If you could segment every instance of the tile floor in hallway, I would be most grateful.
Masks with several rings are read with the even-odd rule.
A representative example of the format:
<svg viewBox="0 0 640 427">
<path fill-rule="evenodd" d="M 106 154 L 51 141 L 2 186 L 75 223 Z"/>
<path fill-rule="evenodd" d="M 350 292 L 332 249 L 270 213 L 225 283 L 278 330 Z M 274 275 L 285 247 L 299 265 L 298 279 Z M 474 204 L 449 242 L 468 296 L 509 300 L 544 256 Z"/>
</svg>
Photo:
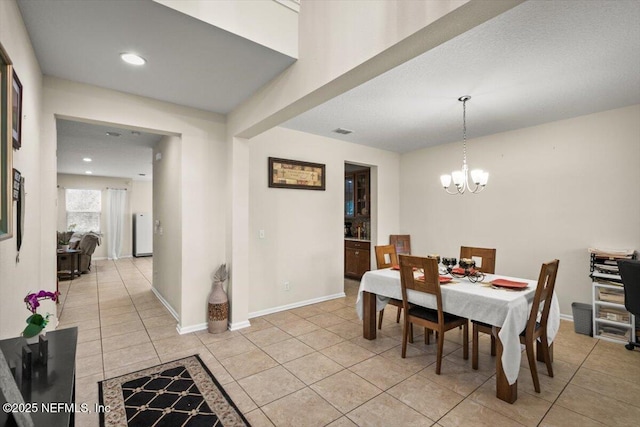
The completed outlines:
<svg viewBox="0 0 640 427">
<path fill-rule="evenodd" d="M 480 370 L 472 371 L 470 360 L 463 361 L 459 330 L 445 333 L 445 358 L 440 376 L 435 374 L 435 344 L 425 345 L 418 334 L 404 361 L 400 356 L 401 326 L 395 323 L 393 307 L 386 311 L 382 331 L 374 342 L 365 340 L 354 307 L 359 282 L 345 280 L 346 297 L 252 319 L 250 328 L 216 335 L 204 331 L 182 335 L 177 334 L 175 320 L 150 290 L 152 258 L 136 258 L 114 261 L 96 261 L 92 273 L 60 284 L 59 328 L 78 326 L 76 402 L 92 404 L 98 400 L 98 381 L 198 353 L 253 426 L 494 426 L 634 426 L 640 418 L 640 351 L 627 351 L 622 345 L 609 343 L 573 333 L 573 323 L 564 321 L 555 345 L 554 378 L 548 378 L 543 364 L 539 364 L 542 393 L 535 393 L 525 356 L 521 366 L 517 403 L 510 405 L 495 398 L 494 362 L 489 353 L 489 339 L 485 336 L 481 339 Z M 77 426 L 98 426 L 97 414 L 77 414 Z"/>
</svg>

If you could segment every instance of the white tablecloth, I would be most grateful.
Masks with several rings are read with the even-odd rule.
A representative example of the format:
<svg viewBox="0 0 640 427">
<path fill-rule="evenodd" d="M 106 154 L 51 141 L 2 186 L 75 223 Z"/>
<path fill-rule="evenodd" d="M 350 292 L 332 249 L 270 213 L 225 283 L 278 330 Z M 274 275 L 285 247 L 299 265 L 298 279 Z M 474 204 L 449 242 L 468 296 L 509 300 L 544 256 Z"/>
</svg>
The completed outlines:
<svg viewBox="0 0 640 427">
<path fill-rule="evenodd" d="M 528 289 L 521 291 L 512 291 L 496 289 L 464 279 L 453 278 L 455 283 L 441 285 L 443 309 L 446 312 L 500 327 L 499 337 L 503 346 L 502 365 L 509 384 L 515 383 L 519 372 L 522 350 L 520 345 L 519 336 L 526 326 L 535 292 L 537 281 L 498 275 L 487 275 L 483 282 L 488 282 L 496 278 L 501 278 L 529 283 Z M 362 291 L 377 294 L 376 311 L 383 309 L 390 298 L 401 300 L 400 272 L 396 270 L 383 269 L 366 272 L 361 281 L 356 302 L 356 308 L 359 318 L 363 319 L 363 310 Z M 560 314 L 558 301 L 554 292 L 548 322 L 547 332 L 550 343 L 554 339 L 560 325 Z M 411 303 L 430 308 L 437 309 L 434 295 L 408 290 L 408 298 Z"/>
</svg>

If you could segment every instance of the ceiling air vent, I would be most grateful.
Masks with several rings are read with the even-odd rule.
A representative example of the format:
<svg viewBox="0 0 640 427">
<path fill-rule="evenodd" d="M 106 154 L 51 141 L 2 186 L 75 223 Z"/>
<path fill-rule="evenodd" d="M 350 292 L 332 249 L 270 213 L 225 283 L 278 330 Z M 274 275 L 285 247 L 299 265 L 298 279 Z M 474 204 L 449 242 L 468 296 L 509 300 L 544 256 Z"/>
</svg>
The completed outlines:
<svg viewBox="0 0 640 427">
<path fill-rule="evenodd" d="M 338 128 L 332 131 L 339 134 L 347 135 L 353 133 L 353 131 L 351 130 L 346 129 L 342 128 Z"/>
</svg>

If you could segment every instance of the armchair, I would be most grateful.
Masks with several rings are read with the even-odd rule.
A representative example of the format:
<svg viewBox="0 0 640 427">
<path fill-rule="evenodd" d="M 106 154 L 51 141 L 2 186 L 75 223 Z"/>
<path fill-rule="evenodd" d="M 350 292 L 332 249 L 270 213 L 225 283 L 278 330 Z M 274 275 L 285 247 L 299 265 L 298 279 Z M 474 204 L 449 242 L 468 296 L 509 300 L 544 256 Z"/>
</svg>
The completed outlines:
<svg viewBox="0 0 640 427">
<path fill-rule="evenodd" d="M 81 252 L 79 256 L 79 271 L 82 273 L 88 273 L 91 268 L 91 259 L 96 247 L 100 245 L 100 235 L 90 232 L 85 234 L 81 239 L 78 245 L 78 248 Z"/>
</svg>

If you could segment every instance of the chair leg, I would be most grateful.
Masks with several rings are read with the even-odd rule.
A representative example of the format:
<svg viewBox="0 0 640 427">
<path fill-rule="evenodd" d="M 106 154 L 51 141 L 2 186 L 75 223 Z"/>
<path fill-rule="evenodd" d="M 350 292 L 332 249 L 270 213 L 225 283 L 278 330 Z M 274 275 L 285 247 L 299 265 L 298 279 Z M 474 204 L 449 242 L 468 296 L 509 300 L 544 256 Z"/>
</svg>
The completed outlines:
<svg viewBox="0 0 640 427">
<path fill-rule="evenodd" d="M 540 346 L 538 346 L 539 351 L 541 351 L 545 364 L 546 364 L 549 377 L 554 377 L 553 371 L 550 351 L 548 341 L 546 335 L 541 336 L 541 341 Z"/>
<path fill-rule="evenodd" d="M 431 344 L 430 343 L 431 330 L 425 327 L 424 329 L 425 337 L 425 344 L 427 345 Z"/>
<path fill-rule="evenodd" d="M 413 323 L 410 322 L 409 325 L 409 343 L 413 343 L 414 342 L 413 327 Z"/>
<path fill-rule="evenodd" d="M 379 314 L 378 329 L 380 330 L 382 325 L 384 312 L 384 309 L 380 310 Z"/>
<path fill-rule="evenodd" d="M 437 347 L 437 352 L 436 373 L 436 374 L 440 376 L 443 351 L 444 343 L 444 333 L 441 331 L 438 332 Z"/>
<path fill-rule="evenodd" d="M 469 356 L 469 339 L 468 322 L 463 325 L 463 341 L 464 339 L 463 346 L 463 356 L 464 360 L 468 360 Z"/>
<path fill-rule="evenodd" d="M 473 339 L 472 346 L 472 367 L 474 370 L 478 370 L 479 348 L 478 350 L 479 342 L 479 333 L 478 328 L 476 324 L 472 322 L 472 341 Z"/>
<path fill-rule="evenodd" d="M 534 388 L 537 393 L 540 393 L 540 387 L 534 351 L 534 343 L 527 340 L 526 345 L 526 351 L 529 364 L 534 385 Z"/>
<path fill-rule="evenodd" d="M 401 354 L 402 358 L 406 358 L 406 353 L 407 343 L 410 325 L 413 325 L 405 319 L 403 330 L 402 352 Z"/>
<path fill-rule="evenodd" d="M 399 323 L 402 311 L 402 308 L 401 307 L 397 307 L 397 316 L 396 323 Z"/>
</svg>

